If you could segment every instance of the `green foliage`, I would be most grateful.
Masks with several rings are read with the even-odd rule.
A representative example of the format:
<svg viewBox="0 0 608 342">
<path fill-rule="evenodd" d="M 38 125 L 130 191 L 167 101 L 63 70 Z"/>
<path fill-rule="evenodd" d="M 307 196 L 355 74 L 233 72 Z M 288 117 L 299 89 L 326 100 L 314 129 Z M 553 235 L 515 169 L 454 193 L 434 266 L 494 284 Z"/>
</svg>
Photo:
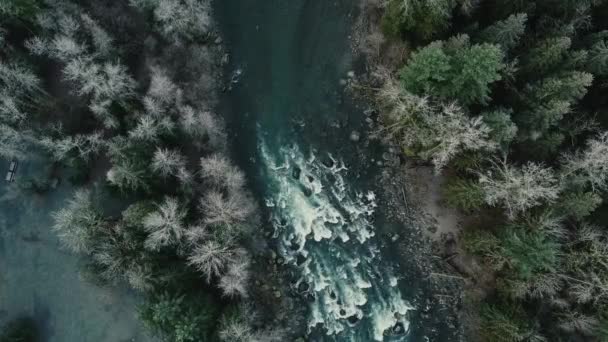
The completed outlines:
<svg viewBox="0 0 608 342">
<path fill-rule="evenodd" d="M 198 342 L 211 341 L 211 334 L 215 327 L 217 318 L 216 309 L 206 296 L 200 296 L 193 298 L 175 294 L 165 293 L 161 293 L 149 297 L 139 310 L 140 316 L 144 323 L 153 330 L 163 335 L 167 342 Z"/>
<path fill-rule="evenodd" d="M 17 19 L 25 21 L 33 21 L 41 9 L 42 5 L 40 0 L 3 0 L 0 4 L 0 16 Z"/>
<path fill-rule="evenodd" d="M 507 18 L 505 20 L 499 21 L 489 26 L 480 32 L 479 37 L 480 40 L 488 43 L 499 45 L 506 51 L 508 51 L 516 46 L 519 42 L 521 37 L 524 33 L 526 26 L 527 18 L 527 14 L 523 13 L 520 13 L 511 15 Z"/>
<path fill-rule="evenodd" d="M 606 44 L 606 40 L 601 39 L 592 45 L 589 51 L 589 56 L 587 64 L 587 70 L 597 75 L 606 76 L 608 73 L 608 45 Z"/>
<path fill-rule="evenodd" d="M 528 138 L 535 139 L 545 134 L 550 128 L 554 127 L 558 124 L 565 114 L 570 113 L 575 102 L 581 99 L 587 92 L 588 87 L 592 85 L 593 75 L 583 72 L 573 71 L 560 74 L 559 76 L 548 77 L 534 83 L 528 84 L 525 88 L 525 96 L 530 110 L 515 118 L 519 127 L 525 127 Z"/>
<path fill-rule="evenodd" d="M 108 172 L 107 179 L 111 185 L 115 186 L 123 192 L 140 190 L 147 191 L 152 179 L 152 174 L 148 167 L 153 154 L 152 146 L 144 141 L 137 141 L 118 136 L 109 143 L 108 154 L 113 166 Z"/>
<path fill-rule="evenodd" d="M 576 191 L 565 194 L 561 199 L 559 203 L 559 208 L 566 214 L 579 221 L 588 216 L 600 206 L 602 202 L 602 198 L 597 193 L 589 192 L 580 192 Z"/>
<path fill-rule="evenodd" d="M 524 66 L 527 71 L 535 73 L 544 73 L 555 67 L 564 60 L 571 47 L 572 43 L 571 39 L 568 37 L 556 37 L 554 38 L 549 38 L 542 41 L 528 52 L 524 62 Z"/>
<path fill-rule="evenodd" d="M 385 14 L 382 21 L 382 27 L 384 32 L 390 36 L 399 37 L 405 33 L 410 33 L 417 37 L 424 39 L 428 39 L 445 29 L 448 25 L 448 20 L 451 18 L 452 12 L 456 5 L 456 1 L 452 0 L 424 1 L 426 0 L 389 0 Z"/>
<path fill-rule="evenodd" d="M 449 206 L 456 207 L 467 212 L 471 212 L 480 209 L 484 204 L 484 194 L 481 187 L 477 181 L 469 179 L 456 178 L 449 181 L 443 190 L 444 197 Z"/>
<path fill-rule="evenodd" d="M 511 228 L 507 228 L 499 237 L 505 258 L 508 260 L 509 268 L 513 271 L 516 278 L 524 280 L 530 279 L 540 273 L 553 271 L 556 267 L 558 263 L 560 246 L 543 232 L 539 231 L 528 231 L 521 229 Z"/>
<path fill-rule="evenodd" d="M 494 110 L 482 113 L 483 120 L 491 130 L 491 138 L 495 141 L 504 149 L 508 147 L 517 134 L 517 127 L 510 118 L 514 112 L 510 109 L 499 108 Z"/>
<path fill-rule="evenodd" d="M 35 323 L 32 319 L 28 318 L 18 318 L 7 323 L 0 334 L 0 342 L 36 342 L 41 341 L 38 330 Z"/>
<path fill-rule="evenodd" d="M 479 103 L 484 104 L 489 101 L 490 85 L 502 78 L 500 73 L 505 67 L 503 60 L 503 53 L 499 46 L 485 43 L 481 44 L 470 45 L 467 36 L 457 36 L 446 42 L 440 41 L 434 42 L 412 54 L 408 63 L 401 71 L 401 79 L 406 89 L 420 95 L 425 94 L 432 94 L 444 99 L 455 99 L 464 105 Z"/>
<path fill-rule="evenodd" d="M 600 318 L 599 325 L 598 323 L 597 330 L 597 335 L 599 339 L 600 342 L 608 342 L 608 314 L 604 313 L 603 313 Z"/>
<path fill-rule="evenodd" d="M 440 41 L 436 41 L 413 53 L 408 64 L 402 70 L 401 75 L 401 79 L 404 84 L 406 89 L 417 94 L 423 94 L 435 92 L 440 85 L 448 82 L 449 74 L 451 71 L 451 57 L 446 54 L 444 50 L 444 42 Z"/>
<path fill-rule="evenodd" d="M 528 323 L 529 319 L 522 308 L 512 303 L 503 304 L 483 305 L 480 311 L 481 322 L 480 327 L 480 332 L 484 341 L 493 342 L 511 342 L 534 341 L 539 342 L 544 340 Z"/>
</svg>

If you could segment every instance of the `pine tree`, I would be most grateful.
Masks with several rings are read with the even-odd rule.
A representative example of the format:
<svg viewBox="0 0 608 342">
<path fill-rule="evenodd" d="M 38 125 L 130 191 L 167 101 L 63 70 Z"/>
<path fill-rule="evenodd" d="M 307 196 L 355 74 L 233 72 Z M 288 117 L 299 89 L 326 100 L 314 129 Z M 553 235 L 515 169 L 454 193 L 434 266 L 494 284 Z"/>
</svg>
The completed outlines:
<svg viewBox="0 0 608 342">
<path fill-rule="evenodd" d="M 458 100 L 460 104 L 467 105 L 478 103 L 484 104 L 489 101 L 490 85 L 502 78 L 500 73 L 505 67 L 503 60 L 504 56 L 499 46 L 485 43 L 481 44 L 470 45 L 466 35 L 454 37 L 446 42 L 434 42 L 412 54 L 408 64 L 401 70 L 401 76 L 405 89 L 420 95 L 431 94 L 446 100 Z"/>
<path fill-rule="evenodd" d="M 553 38 L 548 38 L 538 43 L 538 45 L 530 50 L 524 60 L 523 67 L 524 65 L 525 70 L 536 75 L 545 73 L 556 67 L 559 63 L 563 62 L 571 48 L 572 42 L 569 37 L 551 37 Z"/>
<path fill-rule="evenodd" d="M 600 206 L 602 202 L 601 196 L 596 193 L 590 192 L 570 192 L 561 197 L 559 207 L 568 215 L 579 221 L 588 216 Z"/>
<path fill-rule="evenodd" d="M 405 32 L 415 35 L 424 39 L 428 39 L 443 30 L 448 26 L 448 21 L 451 17 L 452 11 L 456 6 L 456 2 L 452 0 L 425 1 L 423 0 L 390 0 L 387 5 L 387 10 L 382 25 L 385 32 L 392 36 L 398 37 Z"/>
<path fill-rule="evenodd" d="M 559 260 L 559 245 L 540 231 L 528 231 L 524 229 L 508 228 L 500 235 L 503 256 L 508 260 L 509 269 L 513 272 L 513 276 L 517 279 L 527 281 L 532 279 L 542 273 L 555 271 Z"/>
<path fill-rule="evenodd" d="M 517 45 L 525 31 L 527 19 L 528 19 L 527 14 L 523 13 L 516 14 L 513 14 L 501 21 L 499 21 L 487 27 L 480 32 L 479 36 L 479 40 L 492 44 L 500 45 L 504 51 L 509 51 Z"/>
<path fill-rule="evenodd" d="M 459 178 L 448 182 L 444 190 L 444 196 L 447 203 L 452 207 L 458 208 L 467 212 L 471 212 L 480 209 L 484 204 L 484 194 L 479 183 L 472 180 Z"/>
<path fill-rule="evenodd" d="M 510 109 L 498 108 L 495 110 L 484 112 L 481 115 L 484 123 L 491 129 L 490 136 L 496 143 L 504 149 L 508 147 L 512 140 L 516 137 L 518 129 L 511 119 L 514 111 Z"/>
<path fill-rule="evenodd" d="M 606 76 L 608 73 L 608 47 L 606 44 L 606 40 L 601 39 L 592 45 L 589 51 L 589 55 L 587 65 L 587 70 L 597 75 Z"/>
</svg>

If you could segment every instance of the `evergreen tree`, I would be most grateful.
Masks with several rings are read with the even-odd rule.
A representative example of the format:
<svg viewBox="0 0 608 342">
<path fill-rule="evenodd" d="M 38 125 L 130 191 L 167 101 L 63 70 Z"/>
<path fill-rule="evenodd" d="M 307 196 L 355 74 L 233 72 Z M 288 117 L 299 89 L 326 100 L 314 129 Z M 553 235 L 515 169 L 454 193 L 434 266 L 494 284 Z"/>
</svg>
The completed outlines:
<svg viewBox="0 0 608 342">
<path fill-rule="evenodd" d="M 505 19 L 497 22 L 481 31 L 478 38 L 482 41 L 492 44 L 500 45 L 504 51 L 508 51 L 514 48 L 519 42 L 526 29 L 527 14 L 523 13 L 520 13 L 511 15 Z"/>
<path fill-rule="evenodd" d="M 405 89 L 419 95 L 432 94 L 446 100 L 456 99 L 463 105 L 478 103 L 485 104 L 489 101 L 490 85 L 502 78 L 500 73 L 505 67 L 503 60 L 503 53 L 498 46 L 485 43 L 481 44 L 470 45 L 467 36 L 457 36 L 446 42 L 437 41 L 415 52 L 411 57 L 408 63 L 401 71 L 401 76 Z"/>
<path fill-rule="evenodd" d="M 405 33 L 409 33 L 414 35 L 423 39 L 428 39 L 445 29 L 448 25 L 448 20 L 451 18 L 453 9 L 456 7 L 456 1 L 452 0 L 424 1 L 425 0 L 388 0 L 387 9 L 382 24 L 384 31 L 391 36 L 398 37 Z"/>
</svg>

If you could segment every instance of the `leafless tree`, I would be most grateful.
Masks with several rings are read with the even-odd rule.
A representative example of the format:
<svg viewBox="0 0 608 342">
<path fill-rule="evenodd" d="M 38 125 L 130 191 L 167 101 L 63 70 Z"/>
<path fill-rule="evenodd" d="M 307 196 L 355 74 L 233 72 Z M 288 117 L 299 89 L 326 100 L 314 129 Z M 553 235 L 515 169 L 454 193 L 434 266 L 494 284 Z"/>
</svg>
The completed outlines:
<svg viewBox="0 0 608 342">
<path fill-rule="evenodd" d="M 170 197 L 166 197 L 163 203 L 157 206 L 157 210 L 151 213 L 144 218 L 143 225 L 149 235 L 145 242 L 146 248 L 153 250 L 158 250 L 163 247 L 179 243 L 185 235 L 186 231 L 184 220 L 187 214 L 186 209 L 183 209 L 177 199 Z"/>
<path fill-rule="evenodd" d="M 479 180 L 484 192 L 486 203 L 492 206 L 499 205 L 505 208 L 509 217 L 514 218 L 517 214 L 542 203 L 550 203 L 556 200 L 560 191 L 557 180 L 551 169 L 547 168 L 535 163 L 530 162 L 520 167 L 513 166 L 504 161 L 494 162 L 492 168 L 486 173 L 479 173 Z"/>
<path fill-rule="evenodd" d="M 225 270 L 227 266 L 235 261 L 235 251 L 229 246 L 225 244 L 221 244 L 213 240 L 207 240 L 195 247 L 188 259 L 189 263 L 198 269 L 202 273 L 204 274 L 209 283 L 213 277 L 220 277 Z"/>
<path fill-rule="evenodd" d="M 605 190 L 608 186 L 608 132 L 604 132 L 596 137 L 588 140 L 586 149 L 572 154 L 567 154 L 562 157 L 563 169 L 563 177 L 576 183 L 586 184 L 590 185 L 593 191 L 598 191 Z"/>
<path fill-rule="evenodd" d="M 256 208 L 252 200 L 248 197 L 241 193 L 234 193 L 225 195 L 218 191 L 210 190 L 201 200 L 201 209 L 205 216 L 204 223 L 211 225 L 223 225 L 231 227 L 245 223 L 253 214 Z"/>
<path fill-rule="evenodd" d="M 80 189 L 74 192 L 73 198 L 68 201 L 67 206 L 52 214 L 54 221 L 53 230 L 55 230 L 63 244 L 71 250 L 78 253 L 89 253 L 91 240 L 96 233 L 106 224 L 102 217 L 94 207 L 91 198 L 91 193 L 87 190 Z"/>
<path fill-rule="evenodd" d="M 151 167 L 156 172 L 163 177 L 167 177 L 171 175 L 177 175 L 180 169 L 185 168 L 185 159 L 179 151 L 175 150 L 171 150 L 163 148 L 158 148 L 154 154 Z"/>
</svg>

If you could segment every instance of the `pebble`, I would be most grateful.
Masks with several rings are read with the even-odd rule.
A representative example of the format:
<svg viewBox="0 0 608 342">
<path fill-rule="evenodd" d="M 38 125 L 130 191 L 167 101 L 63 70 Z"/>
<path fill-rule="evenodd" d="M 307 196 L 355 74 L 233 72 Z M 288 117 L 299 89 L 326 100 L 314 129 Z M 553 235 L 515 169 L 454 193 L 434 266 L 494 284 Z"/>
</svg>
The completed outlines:
<svg viewBox="0 0 608 342">
<path fill-rule="evenodd" d="M 358 142 L 360 139 L 360 133 L 357 131 L 353 130 L 350 135 L 350 140 L 354 142 Z"/>
<path fill-rule="evenodd" d="M 226 53 L 222 56 L 221 63 L 224 65 L 229 63 L 229 55 L 230 54 Z"/>
<path fill-rule="evenodd" d="M 354 71 L 350 71 L 347 73 L 347 77 L 349 78 L 353 78 L 355 77 L 355 73 Z"/>
<path fill-rule="evenodd" d="M 218 45 L 222 44 L 223 40 L 219 35 L 215 40 L 214 42 L 217 46 Z"/>
<path fill-rule="evenodd" d="M 280 298 L 281 296 L 281 292 L 279 291 L 275 291 L 274 293 L 274 297 L 276 298 Z"/>
</svg>

